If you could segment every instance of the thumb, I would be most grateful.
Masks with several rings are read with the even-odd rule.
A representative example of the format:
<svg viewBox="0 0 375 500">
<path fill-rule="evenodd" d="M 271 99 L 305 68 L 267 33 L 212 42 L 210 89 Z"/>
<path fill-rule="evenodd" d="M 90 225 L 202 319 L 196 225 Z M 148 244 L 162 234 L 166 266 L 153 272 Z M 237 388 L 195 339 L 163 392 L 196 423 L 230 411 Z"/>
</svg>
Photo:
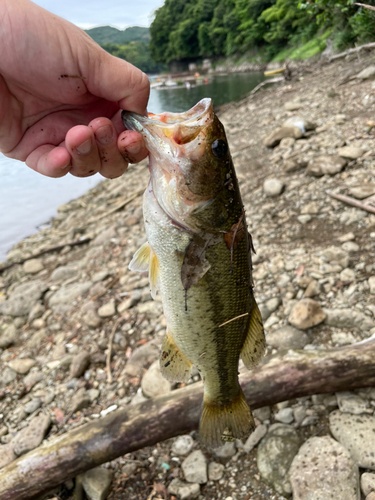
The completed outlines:
<svg viewBox="0 0 375 500">
<path fill-rule="evenodd" d="M 141 114 L 145 114 L 150 91 L 150 84 L 147 75 L 131 64 L 119 58 L 112 56 L 99 46 L 95 44 L 96 53 L 93 57 L 89 57 L 90 62 L 89 67 L 89 77 L 85 83 L 90 93 L 97 96 L 113 102 L 118 102 L 119 107 L 124 110 L 131 111 Z"/>
</svg>

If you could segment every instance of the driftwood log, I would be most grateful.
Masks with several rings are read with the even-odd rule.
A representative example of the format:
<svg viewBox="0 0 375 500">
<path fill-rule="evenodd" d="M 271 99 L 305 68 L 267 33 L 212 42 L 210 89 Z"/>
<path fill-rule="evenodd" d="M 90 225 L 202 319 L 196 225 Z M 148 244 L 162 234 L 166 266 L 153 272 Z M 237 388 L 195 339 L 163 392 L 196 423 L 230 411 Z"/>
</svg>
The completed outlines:
<svg viewBox="0 0 375 500">
<path fill-rule="evenodd" d="M 363 50 L 370 50 L 375 49 L 375 42 L 370 42 L 372 43 L 365 44 L 358 47 L 352 48 L 347 50 L 347 51 L 334 55 L 329 58 L 329 62 L 331 62 L 338 59 L 343 58 L 349 55 L 353 54 L 357 54 Z"/>
<path fill-rule="evenodd" d="M 202 399 L 202 383 L 196 383 L 185 388 L 174 391 L 169 395 L 156 398 L 132 407 L 118 410 L 102 418 L 56 438 L 12 462 L 0 471 L 0 500 L 30 500 L 87 470 L 125 454 L 193 430 L 198 427 Z M 364 387 L 375 386 L 375 337 L 368 340 L 349 347 L 327 351 L 289 351 L 281 355 L 266 358 L 260 367 L 250 372 L 243 373 L 240 378 L 247 400 L 253 409 L 304 396 L 321 393 L 327 393 Z"/>
</svg>

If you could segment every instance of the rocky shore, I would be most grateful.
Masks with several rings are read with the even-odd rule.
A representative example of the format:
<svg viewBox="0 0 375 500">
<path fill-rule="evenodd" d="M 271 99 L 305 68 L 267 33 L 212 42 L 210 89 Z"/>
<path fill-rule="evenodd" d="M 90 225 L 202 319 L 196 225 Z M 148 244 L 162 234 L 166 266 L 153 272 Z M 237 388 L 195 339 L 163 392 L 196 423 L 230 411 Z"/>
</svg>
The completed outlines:
<svg viewBox="0 0 375 500">
<path fill-rule="evenodd" d="M 264 319 L 269 355 L 291 349 L 328 349 L 357 343 L 375 335 L 375 214 L 343 204 L 327 193 L 340 193 L 361 201 L 375 193 L 375 81 L 374 54 L 328 64 L 305 67 L 290 81 L 265 90 L 227 107 L 219 116 L 225 126 L 246 209 L 247 220 L 256 251 L 254 258 L 254 291 Z M 166 329 L 159 296 L 154 302 L 150 296 L 147 276 L 126 269 L 133 255 L 145 239 L 142 217 L 142 193 L 148 181 L 147 162 L 130 168 L 121 179 L 106 180 L 80 198 L 60 207 L 50 226 L 17 244 L 8 254 L 8 263 L 39 255 L 0 273 L 0 468 L 48 440 L 127 405 L 173 391 L 176 387 L 161 377 L 158 367 L 158 350 Z M 246 442 L 236 441 L 211 454 L 201 447 L 196 432 L 132 453 L 84 474 L 79 481 L 68 480 L 44 499 L 82 498 L 82 487 L 89 500 L 114 500 L 158 498 L 249 500 L 312 499 L 375 500 L 375 387 L 353 391 L 314 395 L 255 410 L 257 428 Z M 199 381 L 197 372 L 188 383 Z"/>
</svg>

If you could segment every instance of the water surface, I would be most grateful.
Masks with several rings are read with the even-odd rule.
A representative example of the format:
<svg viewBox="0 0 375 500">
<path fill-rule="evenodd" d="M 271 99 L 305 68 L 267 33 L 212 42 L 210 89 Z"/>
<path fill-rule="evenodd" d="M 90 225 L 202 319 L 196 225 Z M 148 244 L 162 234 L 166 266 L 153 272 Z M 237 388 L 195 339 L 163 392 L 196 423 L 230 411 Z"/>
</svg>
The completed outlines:
<svg viewBox="0 0 375 500">
<path fill-rule="evenodd" d="M 62 178 L 56 179 L 47 178 L 29 169 L 21 162 L 5 158 L 0 152 L 0 262 L 5 260 L 6 252 L 21 239 L 37 231 L 38 226 L 49 221 L 55 214 L 58 206 L 80 196 L 103 179 L 100 174 L 84 179 L 68 175 Z M 148 110 L 157 113 L 165 111 L 180 112 L 189 109 L 204 97 L 211 97 L 216 107 L 230 102 L 239 100 L 265 78 L 262 73 L 243 73 L 211 77 L 209 83 L 190 88 L 176 88 L 165 90 L 152 90 L 149 103 Z"/>
</svg>

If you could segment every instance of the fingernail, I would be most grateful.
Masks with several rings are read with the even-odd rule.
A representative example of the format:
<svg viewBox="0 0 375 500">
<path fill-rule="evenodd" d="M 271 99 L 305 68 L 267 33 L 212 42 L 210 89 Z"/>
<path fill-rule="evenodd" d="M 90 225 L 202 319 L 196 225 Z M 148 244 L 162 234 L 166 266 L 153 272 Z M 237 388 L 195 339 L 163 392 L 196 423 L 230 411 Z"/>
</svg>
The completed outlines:
<svg viewBox="0 0 375 500">
<path fill-rule="evenodd" d="M 77 152 L 80 154 L 87 154 L 91 151 L 92 145 L 91 139 L 88 139 L 80 145 L 76 147 Z"/>
<path fill-rule="evenodd" d="M 114 137 L 112 125 L 106 125 L 101 127 L 96 131 L 95 136 L 99 143 L 103 145 L 107 145 L 113 142 Z"/>
<path fill-rule="evenodd" d="M 126 152 L 132 155 L 134 155 L 140 152 L 141 148 L 141 146 L 140 142 L 135 142 L 130 144 L 125 148 Z"/>
</svg>

